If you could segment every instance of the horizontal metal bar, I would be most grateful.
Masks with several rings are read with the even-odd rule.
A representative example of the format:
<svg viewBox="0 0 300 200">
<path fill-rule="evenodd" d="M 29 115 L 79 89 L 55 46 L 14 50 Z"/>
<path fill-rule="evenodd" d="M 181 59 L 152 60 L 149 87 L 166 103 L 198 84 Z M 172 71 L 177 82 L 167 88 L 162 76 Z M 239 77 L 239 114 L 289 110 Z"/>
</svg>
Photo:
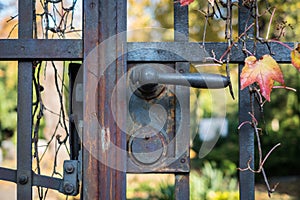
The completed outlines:
<svg viewBox="0 0 300 200">
<path fill-rule="evenodd" d="M 227 50 L 227 43 L 217 42 L 211 42 L 205 43 L 205 51 L 199 43 L 193 42 L 131 42 L 127 44 L 128 55 L 127 62 L 181 62 L 185 61 L 194 62 L 201 62 L 206 57 L 211 56 L 213 50 L 218 60 Z M 59 40 L 55 39 L 51 40 L 40 39 L 42 40 L 32 39 L 7 39 L 3 40 L 0 40 L 0 60 L 18 60 L 22 59 L 35 60 L 83 60 L 82 51 L 82 40 L 77 39 L 63 40 Z M 272 42 L 269 45 L 272 51 L 274 59 L 281 63 L 290 62 L 290 50 L 280 44 Z M 237 45 L 231 49 L 231 63 L 240 63 L 244 62 L 245 56 L 242 51 L 242 44 L 237 43 Z M 257 55 L 261 56 L 270 53 L 267 47 L 267 45 L 258 43 L 257 46 Z M 284 43 L 292 48 L 295 43 Z"/>
<path fill-rule="evenodd" d="M 0 180 L 8 181 L 13 182 L 15 182 L 16 184 L 17 180 L 17 171 L 15 170 L 6 168 L 0 167 Z"/>
<path fill-rule="evenodd" d="M 57 190 L 59 191 L 61 189 L 63 181 L 63 179 L 61 179 L 53 177 L 46 176 L 42 175 L 34 174 L 33 177 L 33 181 L 32 185 L 37 186 L 38 186 L 51 189 Z"/>
<path fill-rule="evenodd" d="M 56 190 L 60 190 L 63 180 L 58 178 L 41 175 L 35 174 L 33 174 L 33 181 L 32 185 L 37 186 L 43 187 Z M 0 180 L 1 180 L 18 183 L 17 182 L 17 170 L 6 168 L 0 167 Z"/>
<path fill-rule="evenodd" d="M 179 42 L 134 42 L 132 43 L 128 43 L 128 55 L 127 59 L 129 63 L 130 61 L 134 62 L 171 62 L 194 61 L 201 61 L 210 55 L 197 43 Z"/>
<path fill-rule="evenodd" d="M 128 43 L 128 61 L 135 62 L 182 62 L 186 61 L 193 62 L 200 62 L 203 60 L 203 56 L 212 56 L 212 50 L 215 54 L 217 59 L 218 59 L 226 52 L 227 48 L 227 43 L 217 42 L 205 43 L 205 47 L 206 53 L 199 43 L 189 42 L 190 43 L 178 42 L 135 42 L 133 43 Z M 281 63 L 290 62 L 290 50 L 280 44 L 272 42 L 274 43 L 268 43 L 272 51 L 274 59 Z M 236 43 L 238 44 L 231 49 L 231 63 L 240 63 L 244 62 L 245 56 L 242 50 L 242 44 Z M 261 56 L 265 54 L 270 54 L 267 45 L 263 44 L 257 44 L 257 55 Z M 284 43 L 292 48 L 295 45 L 292 43 Z"/>
<path fill-rule="evenodd" d="M 5 39 L 0 41 L 0 60 L 82 60 L 82 40 L 68 39 L 58 40 L 60 39 L 53 39 L 49 40 L 43 39 Z"/>
</svg>

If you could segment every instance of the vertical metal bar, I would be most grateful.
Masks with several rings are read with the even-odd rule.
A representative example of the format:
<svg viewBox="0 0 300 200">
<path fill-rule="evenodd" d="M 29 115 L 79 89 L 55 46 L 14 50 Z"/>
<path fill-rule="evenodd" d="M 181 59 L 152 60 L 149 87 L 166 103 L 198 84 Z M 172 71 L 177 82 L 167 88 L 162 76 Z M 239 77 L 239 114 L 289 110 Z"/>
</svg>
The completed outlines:
<svg viewBox="0 0 300 200">
<path fill-rule="evenodd" d="M 190 163 L 189 157 L 190 129 L 190 102 L 189 96 L 190 98 L 190 93 L 189 88 L 181 86 L 176 86 L 175 92 L 176 96 L 180 103 L 180 105 L 176 105 L 175 118 L 176 116 L 176 156 L 180 161 L 182 163 Z M 175 200 L 182 200 L 189 199 L 190 194 L 189 187 L 189 172 L 187 173 L 179 173 L 175 174 Z M 189 71 L 189 62 L 180 62 L 182 63 L 176 62 L 176 70 L 184 73 Z"/>
<path fill-rule="evenodd" d="M 79 83 L 79 77 L 78 77 L 76 84 L 75 82 L 76 78 L 81 66 L 81 64 L 77 63 L 70 63 L 69 66 L 69 73 L 68 71 L 69 77 L 69 117 L 70 115 L 69 125 L 70 137 L 69 135 L 70 152 L 70 156 L 71 160 L 78 160 L 79 158 L 80 144 L 80 140 L 79 135 L 80 131 L 78 132 L 76 128 L 75 123 L 79 123 L 78 119 L 79 120 L 82 120 L 82 113 L 81 113 L 76 116 L 74 116 L 73 110 L 73 106 L 75 110 L 75 106 L 82 107 L 82 102 L 78 103 L 78 101 L 75 96 L 74 100 L 73 97 L 75 93 L 76 95 L 76 85 L 74 85 Z M 83 80 L 81 79 L 80 79 L 81 82 Z"/>
<path fill-rule="evenodd" d="M 32 200 L 32 74 L 32 62 L 27 62 L 19 61 L 18 66 L 18 98 L 17 107 L 18 111 L 17 122 L 17 200 Z M 24 0 L 22 1 L 18 1 L 19 15 L 19 20 L 18 35 L 19 39 L 28 39 L 32 38 L 33 34 L 33 2 L 30 0 Z"/>
<path fill-rule="evenodd" d="M 184 156 L 184 158 L 180 158 L 186 162 L 189 162 L 189 113 L 190 109 L 189 104 L 189 89 L 184 87 L 176 86 L 175 90 L 177 98 L 184 99 L 185 103 L 183 105 L 176 105 L 176 114 L 175 115 L 176 119 L 176 123 L 181 123 L 176 125 L 176 131 L 177 137 L 182 138 L 177 141 L 178 145 L 175 147 L 181 149 L 176 149 L 176 153 L 178 156 Z M 179 42 L 188 42 L 189 40 L 188 36 L 189 36 L 188 10 L 188 6 L 180 6 L 179 2 L 176 0 L 174 2 L 174 41 Z M 189 199 L 189 173 L 182 173 L 178 174 L 175 174 L 175 199 L 180 200 Z M 189 72 L 189 63 L 176 63 L 175 68 L 181 72 Z M 180 106 L 182 111 L 181 116 L 178 116 L 180 112 L 177 112 L 177 108 L 178 110 Z M 186 151 L 185 155 L 179 155 L 178 152 L 181 154 Z M 184 138 L 180 137 L 182 135 L 186 136 Z M 181 120 L 177 119 L 181 117 Z M 181 129 L 179 130 L 180 125 Z M 184 106 L 183 110 L 182 106 Z"/>
<path fill-rule="evenodd" d="M 175 199 L 178 200 L 188 200 L 189 198 L 189 176 L 186 174 L 176 174 L 175 181 Z"/>
<path fill-rule="evenodd" d="M 252 168 L 254 164 L 254 130 L 250 125 L 246 125 L 240 128 L 239 135 L 239 168 L 247 168 L 247 164 L 250 158 L 252 159 L 250 164 Z M 241 200 L 250 200 L 255 198 L 255 188 L 254 190 L 255 182 L 254 173 L 248 170 L 246 171 L 239 171 L 239 191 Z M 248 88 L 243 90 L 239 90 L 239 123 L 251 120 L 251 119 L 248 113 L 251 111 L 250 102 L 250 95 Z M 249 16 L 248 9 L 244 8 L 240 0 L 238 19 L 239 30 L 239 34 L 243 33 L 245 29 L 247 21 L 247 16 Z M 244 65 L 239 63 L 239 76 L 241 72 Z M 249 20 L 248 23 L 252 23 Z M 240 83 L 239 86 L 240 89 Z"/>
<path fill-rule="evenodd" d="M 183 41 L 188 42 L 189 32 L 188 13 L 188 6 L 180 6 L 180 2 L 179 4 L 178 0 L 174 0 L 174 32 L 175 30 L 174 37 L 174 41 L 178 41 L 176 42 Z"/>
<path fill-rule="evenodd" d="M 99 63 L 98 56 L 92 58 L 87 60 L 89 53 L 95 48 L 99 42 L 99 0 L 84 0 L 83 3 L 83 20 L 84 18 L 83 27 L 84 32 L 83 35 L 83 55 L 84 59 L 83 66 L 83 85 L 84 90 L 83 109 L 83 119 L 84 123 L 82 139 L 82 155 L 82 190 L 81 199 L 86 199 L 84 200 L 92 199 L 96 200 L 99 199 L 99 183 L 100 179 L 98 171 L 99 166 L 99 162 L 97 158 L 92 153 L 93 151 L 98 152 L 98 141 L 99 139 L 98 134 L 94 134 L 94 132 L 90 132 L 89 129 L 93 125 L 89 123 L 89 115 L 86 111 L 91 109 L 92 105 L 93 106 L 89 97 L 97 98 L 97 94 L 90 93 L 89 89 L 92 85 L 97 84 L 89 76 L 89 66 L 95 63 L 96 65 Z"/>
<path fill-rule="evenodd" d="M 123 111 L 117 114 L 122 118 L 117 126 L 116 135 L 116 145 L 123 151 L 116 154 L 116 160 L 123 166 L 119 166 L 123 171 L 117 171 L 115 181 L 116 179 L 115 189 L 117 193 L 116 199 L 121 199 L 126 200 L 126 191 L 127 183 L 126 179 L 127 153 L 127 133 L 117 127 L 126 127 L 127 122 L 126 117 L 127 109 L 127 105 L 124 106 L 124 101 L 126 98 L 127 91 L 122 91 L 125 93 L 118 95 L 122 98 L 117 99 L 116 106 L 118 111 Z M 122 80 L 122 76 L 126 76 L 127 70 L 127 54 L 123 52 L 127 50 L 127 33 L 126 35 L 127 27 L 127 0 L 120 0 L 116 1 L 117 7 L 117 33 L 119 34 L 117 37 L 117 50 L 116 55 L 117 53 L 116 68 L 116 81 L 122 86 L 126 85 L 126 78 Z"/>
<path fill-rule="evenodd" d="M 252 159 L 250 165 L 253 169 L 254 163 L 254 135 L 253 128 L 249 125 L 243 125 L 239 131 L 239 168 L 247 168 L 247 164 L 250 158 Z M 246 171 L 239 171 L 239 184 L 240 200 L 247 200 L 254 199 L 254 188 L 255 182 L 254 177 L 254 173 L 248 170 Z M 248 112 L 250 112 L 251 108 L 250 109 L 249 90 L 245 88 L 243 91 L 239 91 L 239 123 L 250 120 L 249 117 Z M 239 64 L 239 75 L 244 65 Z"/>
<path fill-rule="evenodd" d="M 98 115 L 101 128 L 101 133 L 107 136 L 109 134 L 110 141 L 104 140 L 102 134 L 101 136 L 99 152 L 103 159 L 102 160 L 100 166 L 100 176 L 107 177 L 100 182 L 100 199 L 122 199 L 126 200 L 126 164 L 125 160 L 126 152 L 126 134 L 123 134 L 119 128 L 120 124 L 117 124 L 113 116 L 112 109 L 118 110 L 114 114 L 119 120 L 125 122 L 125 110 L 117 109 L 123 99 L 124 101 L 126 96 L 119 96 L 115 101 L 111 101 L 113 92 L 118 86 L 116 85 L 120 78 L 126 71 L 126 61 L 123 52 L 124 45 L 126 44 L 126 34 L 116 35 L 122 32 L 126 31 L 126 24 L 127 16 L 126 12 L 127 8 L 127 1 L 123 0 L 100 0 L 100 18 L 101 22 L 100 29 L 100 43 L 106 43 L 104 49 L 101 48 L 100 53 L 104 59 L 114 56 L 115 59 L 111 63 L 99 62 L 100 71 L 104 73 L 100 80 L 99 89 L 98 91 L 100 95 L 98 107 Z M 107 145 L 109 142 L 117 146 L 112 146 L 108 149 L 103 148 L 103 145 Z"/>
<path fill-rule="evenodd" d="M 113 92 L 116 88 L 117 81 L 123 76 L 126 71 L 126 60 L 122 50 L 126 50 L 126 34 L 116 35 L 126 30 L 126 0 L 86 0 L 84 4 L 84 67 L 84 127 L 83 142 L 84 146 L 83 157 L 83 199 L 126 199 L 126 157 L 126 135 L 119 128 L 113 116 L 112 109 L 118 107 L 120 102 L 126 98 L 121 96 L 117 101 L 111 101 Z M 94 113 L 97 118 L 97 125 L 90 124 L 91 113 L 87 113 L 95 105 L 93 101 L 96 97 L 97 108 Z M 125 122 L 125 112 L 114 113 L 120 121 Z M 95 85 L 99 85 L 94 94 L 89 89 Z M 92 50 L 95 57 L 86 59 Z M 111 58 L 115 58 L 110 62 L 106 63 Z M 120 112 L 121 109 L 114 109 Z M 96 66 L 91 69 L 90 66 Z"/>
</svg>

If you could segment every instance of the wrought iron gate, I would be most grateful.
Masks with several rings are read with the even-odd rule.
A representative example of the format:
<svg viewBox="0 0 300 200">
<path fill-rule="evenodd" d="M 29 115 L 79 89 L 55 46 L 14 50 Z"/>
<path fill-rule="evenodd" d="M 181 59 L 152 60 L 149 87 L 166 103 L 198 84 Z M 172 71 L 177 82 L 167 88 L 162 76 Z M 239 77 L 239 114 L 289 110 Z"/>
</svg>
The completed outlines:
<svg viewBox="0 0 300 200">
<path fill-rule="evenodd" d="M 124 95 L 121 85 L 128 87 L 127 80 L 121 78 L 134 67 L 143 65 L 152 66 L 161 63 L 166 64 L 183 74 L 188 73 L 189 65 L 188 60 L 169 51 L 176 48 L 178 54 L 186 54 L 185 49 L 194 49 L 195 43 L 188 42 L 188 8 L 180 6 L 177 0 L 174 4 L 174 24 L 175 36 L 174 42 L 167 42 L 127 43 L 125 34 L 126 28 L 126 0 L 83 0 L 84 15 L 83 40 L 42 40 L 32 39 L 33 31 L 33 4 L 31 0 L 19 0 L 19 38 L 14 40 L 0 40 L 0 60 L 18 60 L 18 115 L 17 170 L 0 168 L 0 179 L 17 183 L 17 199 L 32 199 L 32 186 L 40 186 L 57 190 L 68 195 L 75 195 L 79 190 L 79 180 L 82 186 L 81 195 L 82 199 L 126 199 L 126 173 L 175 173 L 175 191 L 176 199 L 189 199 L 189 110 L 189 90 L 180 86 L 164 88 L 166 91 L 158 104 L 169 107 L 170 112 L 166 115 L 171 118 L 172 126 L 164 128 L 165 132 L 159 132 L 159 136 L 151 137 L 152 132 L 156 132 L 150 128 L 143 130 L 140 125 L 149 122 L 148 118 L 138 114 L 138 124 L 128 137 L 122 127 L 126 127 L 127 113 L 134 115 L 138 112 L 133 106 L 129 111 L 124 108 L 124 97 L 113 97 L 114 90 L 119 91 L 118 95 Z M 83 127 L 82 138 L 82 161 L 77 160 L 80 156 L 75 148 L 72 160 L 65 161 L 63 179 L 49 177 L 38 175 L 32 172 L 32 114 L 32 63 L 36 60 L 78 60 L 83 61 L 83 76 L 81 80 L 83 89 L 83 112 L 76 123 L 82 122 Z M 249 157 L 254 157 L 254 135 L 251 127 L 245 126 L 240 129 L 240 167 L 246 166 Z M 248 171 L 244 171 L 239 174 L 241 199 L 254 199 L 254 174 Z M 152 155 L 152 159 L 145 159 L 141 153 L 148 148 L 149 141 L 163 147 L 177 130 L 181 126 L 177 140 L 170 144 L 172 152 L 168 149 Z M 240 123 L 249 119 L 246 113 L 250 112 L 247 89 L 239 92 L 239 117 Z M 275 58 L 278 62 L 290 62 L 289 53 L 280 45 L 271 42 L 270 47 L 276 53 Z M 227 43 L 213 43 L 205 43 L 206 51 L 214 50 L 218 58 L 227 48 Z M 241 71 L 245 57 L 241 49 L 232 49 L 231 62 L 238 63 Z M 246 21 L 245 10 L 240 2 L 239 15 L 239 30 L 242 34 Z M 190 60 L 201 61 L 201 48 L 195 52 L 188 52 Z M 71 82 L 75 81 L 74 75 L 78 69 L 76 65 L 70 65 L 71 70 Z M 146 96 L 143 100 L 130 100 L 150 108 Z M 71 127 L 71 141 L 78 141 L 76 129 Z M 269 50 L 265 45 L 258 44 L 257 49 L 258 53 Z M 107 65 L 105 60 L 108 54 L 115 59 Z M 175 97 L 182 96 L 184 104 L 179 105 Z M 93 120 L 92 111 L 99 123 L 95 128 Z M 161 158 L 167 157 L 173 161 L 166 165 L 167 160 Z M 82 168 L 82 181 L 77 175 Z M 110 151 L 113 144 L 119 151 Z M 103 46 L 98 45 L 107 40 L 110 41 Z M 89 56 L 92 52 L 99 56 Z M 115 103 L 111 102 L 112 97 L 116 99 Z M 152 94 L 156 97 L 162 94 Z M 118 125 L 114 116 L 118 118 Z M 286 45 L 292 46 L 290 42 Z"/>
</svg>

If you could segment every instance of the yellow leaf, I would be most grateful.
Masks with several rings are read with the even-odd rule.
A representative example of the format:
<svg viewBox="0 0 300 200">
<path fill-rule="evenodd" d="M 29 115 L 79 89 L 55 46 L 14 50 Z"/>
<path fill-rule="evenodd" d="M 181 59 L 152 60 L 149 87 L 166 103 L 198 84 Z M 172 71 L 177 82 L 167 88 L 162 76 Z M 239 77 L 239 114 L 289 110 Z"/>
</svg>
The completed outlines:
<svg viewBox="0 0 300 200">
<path fill-rule="evenodd" d="M 291 61 L 293 66 L 300 72 L 300 44 L 298 44 L 297 48 L 291 51 Z"/>
</svg>

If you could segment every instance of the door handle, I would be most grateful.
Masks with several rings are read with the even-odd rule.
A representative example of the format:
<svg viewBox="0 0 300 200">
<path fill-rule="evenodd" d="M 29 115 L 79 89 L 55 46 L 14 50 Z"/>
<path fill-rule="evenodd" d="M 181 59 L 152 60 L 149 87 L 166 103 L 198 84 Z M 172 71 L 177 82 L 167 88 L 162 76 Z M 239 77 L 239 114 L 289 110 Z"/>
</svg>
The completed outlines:
<svg viewBox="0 0 300 200">
<path fill-rule="evenodd" d="M 227 77 L 219 74 L 201 73 L 178 73 L 162 72 L 157 69 L 147 65 L 143 65 L 142 67 L 138 67 L 131 71 L 130 78 L 133 84 L 142 86 L 143 85 L 152 85 L 153 87 L 147 87 L 150 89 L 154 89 L 152 88 L 158 84 L 163 84 L 178 85 L 197 88 L 218 89 L 222 88 L 226 88 L 230 83 L 230 79 Z"/>
</svg>

